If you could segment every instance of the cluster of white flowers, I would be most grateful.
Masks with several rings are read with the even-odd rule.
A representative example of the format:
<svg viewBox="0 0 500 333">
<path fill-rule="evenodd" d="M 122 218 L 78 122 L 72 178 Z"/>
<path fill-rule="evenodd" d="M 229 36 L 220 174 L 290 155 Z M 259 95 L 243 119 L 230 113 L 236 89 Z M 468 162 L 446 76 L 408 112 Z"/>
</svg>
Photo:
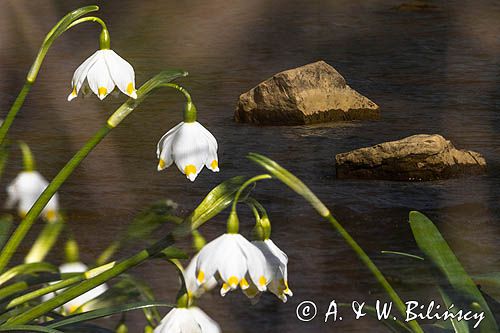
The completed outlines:
<svg viewBox="0 0 500 333">
<path fill-rule="evenodd" d="M 288 296 L 293 296 L 292 291 L 288 288 L 287 271 L 288 258 L 285 253 L 277 247 L 273 241 L 269 239 L 251 242 L 239 234 L 226 233 L 213 240 L 202 248 L 199 253 L 194 256 L 184 273 L 184 277 L 189 297 L 198 298 L 205 292 L 215 287 L 219 282 L 222 284 L 220 292 L 223 297 L 230 291 L 240 288 L 244 294 L 253 300 L 263 292 L 269 290 L 285 303 Z M 168 313 L 154 332 L 158 333 L 177 332 L 190 332 L 205 333 L 220 332 L 219 326 L 197 307 L 191 306 L 186 308 L 175 308 Z"/>
<path fill-rule="evenodd" d="M 273 241 L 268 239 L 251 242 L 238 233 L 225 233 L 207 244 L 193 258 L 184 273 L 188 295 L 188 299 L 200 297 L 203 293 L 221 285 L 220 293 L 223 297 L 229 292 L 240 288 L 254 303 L 266 289 L 284 302 L 293 294 L 288 285 L 287 269 L 288 259 L 285 253 L 277 247 Z M 204 166 L 216 173 L 220 169 L 217 155 L 218 145 L 214 136 L 204 127 L 194 119 L 189 117 L 168 131 L 159 141 L 157 146 L 158 172 L 175 163 L 180 171 L 190 180 L 194 181 Z M 72 81 L 72 90 L 67 100 L 72 101 L 86 84 L 102 100 L 117 87 L 122 92 L 132 98 L 137 98 L 134 69 L 130 64 L 113 51 L 108 49 L 100 49 L 81 64 L 75 72 Z M 171 310 L 154 330 L 155 333 L 217 333 L 221 331 L 219 325 L 198 308 L 188 301 L 185 307 L 180 306 Z M 8 206 L 18 203 L 19 214 L 23 216 L 27 213 L 47 186 L 47 182 L 37 171 L 23 171 L 8 186 Z M 107 285 L 101 285 L 63 305 L 66 312 L 71 313 L 107 290 Z M 49 220 L 55 219 L 58 208 L 57 194 L 52 197 L 42 213 Z M 87 267 L 81 263 L 69 263 L 60 267 L 61 273 L 86 271 Z M 55 295 L 51 294 L 44 297 L 47 299 Z"/>
</svg>

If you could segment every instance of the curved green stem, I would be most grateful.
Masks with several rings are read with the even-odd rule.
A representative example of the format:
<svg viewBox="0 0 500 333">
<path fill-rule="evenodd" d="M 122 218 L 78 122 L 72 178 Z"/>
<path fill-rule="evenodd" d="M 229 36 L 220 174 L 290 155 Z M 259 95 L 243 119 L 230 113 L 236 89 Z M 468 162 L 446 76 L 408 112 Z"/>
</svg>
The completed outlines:
<svg viewBox="0 0 500 333">
<path fill-rule="evenodd" d="M 48 32 L 27 75 L 25 84 L 18 95 L 10 110 L 0 128 L 0 146 L 3 145 L 7 134 L 17 114 L 21 108 L 30 89 L 36 79 L 44 59 L 50 47 L 56 38 L 60 36 L 74 20 L 93 11 L 97 11 L 100 7 L 96 6 L 88 6 L 86 7 L 79 8 L 69 13 L 65 16 Z"/>
<path fill-rule="evenodd" d="M 12 256 L 27 233 L 50 199 L 75 169 L 99 143 L 113 128 L 129 114 L 148 96 L 151 91 L 165 83 L 176 78 L 187 75 L 185 71 L 165 71 L 157 75 L 144 84 L 137 92 L 137 99 L 130 99 L 119 107 L 110 118 L 110 119 L 118 117 L 119 119 L 115 126 L 111 127 L 109 118 L 107 124 L 100 129 L 74 156 L 61 170 L 42 193 L 8 241 L 0 254 L 0 273 L 4 270 Z"/>
<path fill-rule="evenodd" d="M 197 110 L 188 91 L 184 88 L 183 87 L 173 83 L 167 83 L 162 86 L 174 88 L 185 95 L 187 101 L 185 106 L 184 115 L 184 122 L 188 123 L 191 122 L 195 122 L 197 119 Z"/>
<path fill-rule="evenodd" d="M 236 193 L 234 197 L 233 202 L 231 208 L 231 212 L 236 211 L 236 207 L 240 197 L 243 191 L 250 185 L 258 181 L 272 178 L 272 176 L 268 174 L 262 174 L 253 177 L 244 182 L 240 187 Z"/>
<path fill-rule="evenodd" d="M 87 22 L 96 22 L 100 24 L 102 28 L 99 41 L 100 41 L 100 49 L 110 49 L 110 38 L 109 31 L 105 23 L 102 19 L 92 16 L 88 16 L 90 17 L 84 17 L 73 22 L 66 28 L 66 31 L 75 26 L 82 23 Z"/>
<path fill-rule="evenodd" d="M 240 187 L 236 193 L 233 199 L 231 210 L 227 223 L 227 232 L 231 234 L 235 234 L 239 232 L 239 220 L 237 214 L 236 207 L 240 197 L 243 191 L 250 185 L 260 180 L 269 179 L 273 177 L 268 174 L 262 174 L 253 177 L 244 182 Z"/>
</svg>

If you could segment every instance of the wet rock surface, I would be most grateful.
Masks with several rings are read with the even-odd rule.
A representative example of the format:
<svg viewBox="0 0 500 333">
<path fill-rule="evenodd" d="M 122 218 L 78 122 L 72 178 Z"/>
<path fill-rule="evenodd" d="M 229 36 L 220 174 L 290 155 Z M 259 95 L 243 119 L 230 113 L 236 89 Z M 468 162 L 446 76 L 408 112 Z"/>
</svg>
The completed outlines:
<svg viewBox="0 0 500 333">
<path fill-rule="evenodd" d="M 378 179 L 422 181 L 452 178 L 467 175 L 480 174 L 486 172 L 486 162 L 483 156 L 477 152 L 456 149 L 451 142 L 440 135 L 419 134 L 395 141 L 386 142 L 370 147 L 362 148 L 336 155 L 336 164 L 337 178 L 344 179 L 348 178 L 355 179 Z"/>
<path fill-rule="evenodd" d="M 250 123 L 262 125 L 297 125 L 335 121 L 358 120 L 371 120 L 380 118 L 380 114 L 378 105 L 348 86 L 343 76 L 323 60 L 310 64 L 278 73 L 240 96 L 234 117 L 237 122 Z"/>
</svg>

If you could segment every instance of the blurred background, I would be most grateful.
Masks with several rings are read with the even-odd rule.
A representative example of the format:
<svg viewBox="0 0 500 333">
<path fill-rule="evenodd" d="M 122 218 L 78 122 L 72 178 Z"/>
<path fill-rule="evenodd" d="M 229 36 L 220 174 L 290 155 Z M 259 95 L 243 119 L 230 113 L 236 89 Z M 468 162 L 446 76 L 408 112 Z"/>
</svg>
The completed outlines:
<svg viewBox="0 0 500 333">
<path fill-rule="evenodd" d="M 193 184 L 173 167 L 158 173 L 155 152 L 158 139 L 182 119 L 183 97 L 175 91 L 161 90 L 148 99 L 99 145 L 60 189 L 60 198 L 71 231 L 80 243 L 82 260 L 90 264 L 143 207 L 159 199 L 170 198 L 178 203 L 180 214 L 188 214 L 211 188 L 233 175 L 253 175 L 263 171 L 244 157 L 249 151 L 266 154 L 294 172 L 313 189 L 387 275 L 405 298 L 423 301 L 440 298 L 422 264 L 409 259 L 379 254 L 382 249 L 418 253 L 407 221 L 409 210 L 420 210 L 432 218 L 470 274 L 489 273 L 499 268 L 500 120 L 500 3 L 496 1 L 433 1 L 423 8 L 402 5 L 400 0 L 337 1 L 252 0 L 159 1 L 0 0 L 0 117 L 4 117 L 17 95 L 44 36 L 63 15 L 77 7 L 98 3 L 102 9 L 97 13 L 109 26 L 112 48 L 135 67 L 137 87 L 162 69 L 183 68 L 191 74 L 177 82 L 189 89 L 199 110 L 199 120 L 218 138 L 221 173 L 215 174 L 205 169 Z M 298 322 L 294 308 L 303 300 L 314 300 L 323 315 L 332 299 L 338 302 L 388 300 L 385 294 L 340 237 L 298 196 L 276 181 L 258 184 L 256 195 L 270 211 L 274 240 L 289 256 L 289 284 L 295 295 L 285 304 L 268 294 L 254 307 L 239 291 L 221 298 L 217 291 L 202 298 L 200 306 L 228 332 L 331 332 L 386 332 L 381 324 L 368 318 L 356 321 L 346 313 L 342 322 L 324 324 L 322 314 L 310 323 Z M 23 139 L 32 147 L 42 174 L 50 180 L 126 98 L 109 96 L 101 103 L 94 95 L 67 102 L 72 75 L 77 66 L 98 48 L 99 25 L 87 23 L 70 30 L 55 42 L 46 58 L 37 81 L 11 131 L 10 138 Z M 235 123 L 232 118 L 239 95 L 275 73 L 321 59 L 332 65 L 345 77 L 349 85 L 381 106 L 382 120 L 374 122 L 356 122 L 288 127 L 258 127 Z M 334 159 L 336 153 L 420 133 L 439 133 L 459 147 L 483 153 L 490 168 L 487 175 L 461 179 L 418 183 L 379 181 L 336 181 Z M 159 300 L 173 303 L 179 284 L 174 270 L 162 261 L 149 261 L 132 272 L 152 284 Z M 200 229 L 209 241 L 225 231 L 226 212 Z M 2 189 L 22 169 L 20 153 L 15 151 L 1 182 Z M 139 332 L 145 323 L 140 313 L 130 315 L 131 332 Z M 242 229 L 249 235 L 254 219 L 241 207 Z M 144 247 L 143 243 L 119 252 L 122 258 Z M 63 257 L 55 254 L 50 259 L 60 263 Z M 0 201 L 6 200 L 2 190 Z"/>
</svg>

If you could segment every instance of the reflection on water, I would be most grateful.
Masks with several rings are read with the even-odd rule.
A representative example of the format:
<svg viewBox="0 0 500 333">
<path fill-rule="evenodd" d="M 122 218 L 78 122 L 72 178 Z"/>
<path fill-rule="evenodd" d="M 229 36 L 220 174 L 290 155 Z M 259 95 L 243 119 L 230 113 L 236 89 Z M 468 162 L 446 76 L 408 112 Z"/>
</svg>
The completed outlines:
<svg viewBox="0 0 500 333">
<path fill-rule="evenodd" d="M 500 3 L 488 1 L 435 1 L 441 10 L 415 13 L 391 10 L 399 1 L 221 1 L 125 1 L 101 3 L 101 16 L 109 22 L 113 48 L 135 66 L 138 85 L 164 68 L 184 68 L 191 74 L 181 81 L 195 97 L 201 121 L 220 141 L 220 174 L 204 171 L 193 184 L 172 168 L 162 173 L 156 172 L 155 144 L 164 132 L 181 120 L 182 97 L 175 92 L 161 91 L 147 101 L 100 145 L 60 190 L 62 204 L 69 218 L 71 230 L 82 245 L 82 256 L 89 261 L 102 251 L 112 237 L 145 205 L 162 197 L 174 198 L 187 213 L 212 186 L 234 175 L 262 172 L 243 157 L 252 150 L 272 157 L 296 173 L 322 198 L 407 298 L 424 300 L 438 297 L 419 263 L 380 255 L 380 250 L 417 251 L 406 221 L 409 209 L 420 209 L 434 219 L 470 273 L 486 273 L 498 267 L 499 169 L 500 116 L 499 63 Z M 271 213 L 274 240 L 290 255 L 290 284 L 296 295 L 285 305 L 266 295 L 256 307 L 236 293 L 222 299 L 216 293 L 203 298 L 200 305 L 229 332 L 314 331 L 381 332 L 385 329 L 370 319 L 355 322 L 347 317 L 340 323 L 325 325 L 320 318 L 307 324 L 295 320 L 295 306 L 305 299 L 315 300 L 325 310 L 332 297 L 339 301 L 385 299 L 385 295 L 338 236 L 296 195 L 275 182 L 261 183 L 255 191 Z M 13 128 L 12 137 L 25 139 L 34 149 L 41 172 L 50 179 L 125 98 L 107 98 L 103 103 L 94 98 L 66 102 L 73 70 L 97 48 L 98 26 L 78 26 L 55 43 L 44 64 L 37 82 Z M 382 106 L 382 121 L 291 127 L 256 127 L 234 123 L 231 118 L 239 95 L 276 72 L 320 59 L 324 59 L 344 75 L 350 85 Z M 418 133 L 440 133 L 461 147 L 482 152 L 490 165 L 489 175 L 464 179 L 423 183 L 375 181 L 336 181 L 333 162 L 336 153 Z M 54 22 L 70 9 L 89 3 L 81 1 L 52 1 L 4 0 L 0 4 L 0 105 L 4 115 L 14 99 L 41 40 Z M 153 284 L 160 300 L 173 301 L 176 291 L 176 278 L 172 269 L 162 262 L 149 262 L 133 270 Z M 225 214 L 201 230 L 210 239 L 223 232 Z M 2 186 L 19 171 L 20 157 L 15 155 L 2 182 Z M 243 213 L 242 223 L 252 224 L 250 213 Z M 142 245 L 122 252 L 127 256 Z M 142 323 L 140 313 L 132 316 Z"/>
</svg>

